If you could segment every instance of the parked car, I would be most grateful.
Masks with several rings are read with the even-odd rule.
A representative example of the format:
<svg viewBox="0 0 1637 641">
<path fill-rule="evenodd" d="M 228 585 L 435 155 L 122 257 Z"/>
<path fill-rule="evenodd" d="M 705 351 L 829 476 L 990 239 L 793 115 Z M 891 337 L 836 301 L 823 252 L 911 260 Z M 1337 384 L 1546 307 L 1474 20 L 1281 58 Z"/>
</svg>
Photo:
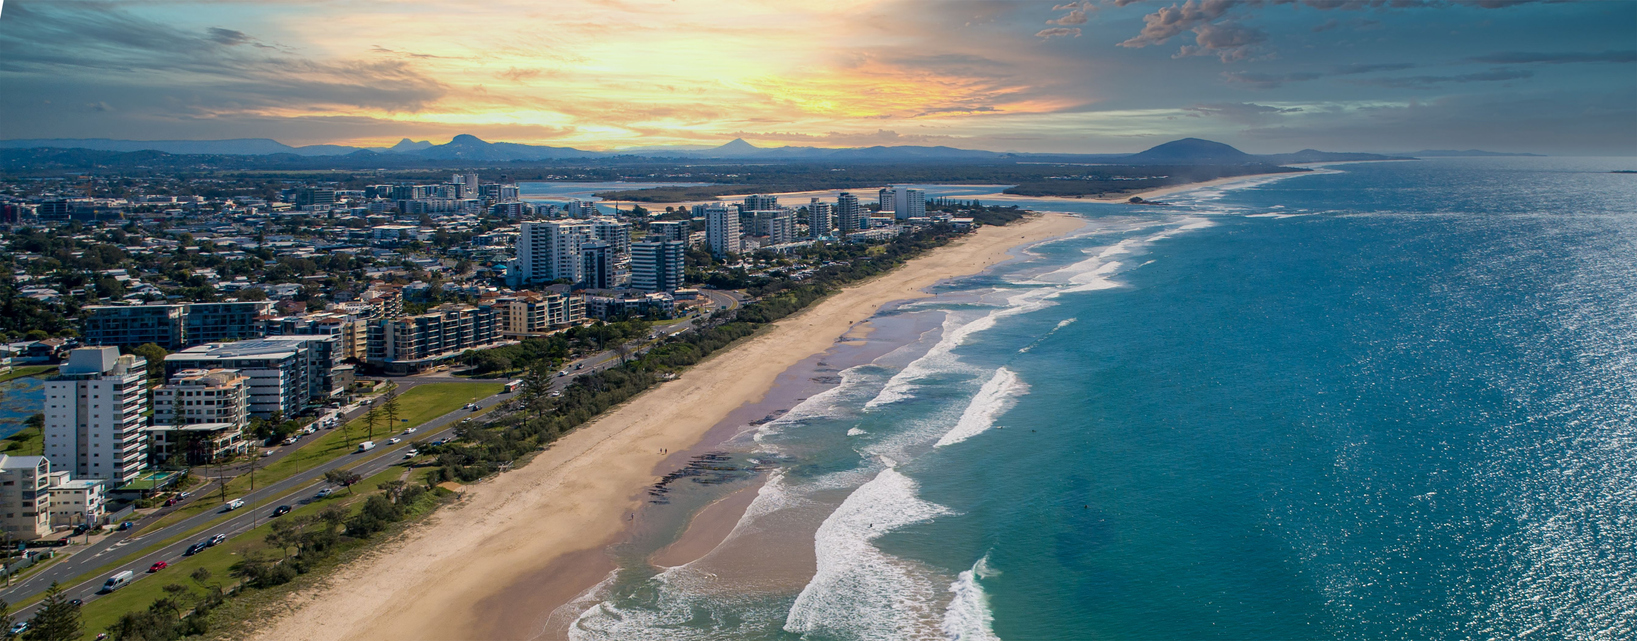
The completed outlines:
<svg viewBox="0 0 1637 641">
<path fill-rule="evenodd" d="M 214 546 L 225 542 L 228 538 L 226 534 L 215 534 L 210 540 L 210 546 Z"/>
<path fill-rule="evenodd" d="M 157 572 L 164 569 L 168 568 L 168 563 L 162 560 L 156 562 L 152 564 L 148 570 L 149 573 Z"/>
<path fill-rule="evenodd" d="M 281 516 L 288 513 L 292 510 L 291 506 L 287 505 L 281 505 L 276 508 L 272 514 L 273 517 Z"/>
</svg>

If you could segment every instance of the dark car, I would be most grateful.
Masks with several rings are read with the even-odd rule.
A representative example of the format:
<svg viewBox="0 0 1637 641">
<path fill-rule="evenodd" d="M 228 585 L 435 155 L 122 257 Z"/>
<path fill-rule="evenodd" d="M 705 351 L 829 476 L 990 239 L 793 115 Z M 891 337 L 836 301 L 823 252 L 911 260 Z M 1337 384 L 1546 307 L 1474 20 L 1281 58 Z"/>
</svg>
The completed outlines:
<svg viewBox="0 0 1637 641">
<path fill-rule="evenodd" d="M 189 547 L 184 553 L 185 556 L 190 556 L 198 553 L 209 547 L 208 539 L 204 541 L 201 541 Z"/>
<path fill-rule="evenodd" d="M 83 605 L 83 600 L 78 598 L 69 600 L 70 604 L 77 607 Z"/>
<path fill-rule="evenodd" d="M 120 524 L 117 529 L 120 531 L 130 530 L 134 526 L 134 522 L 129 521 L 125 521 Z"/>
<path fill-rule="evenodd" d="M 273 511 L 272 516 L 275 517 L 281 516 L 288 513 L 292 510 L 291 506 L 287 505 L 280 505 Z"/>
</svg>

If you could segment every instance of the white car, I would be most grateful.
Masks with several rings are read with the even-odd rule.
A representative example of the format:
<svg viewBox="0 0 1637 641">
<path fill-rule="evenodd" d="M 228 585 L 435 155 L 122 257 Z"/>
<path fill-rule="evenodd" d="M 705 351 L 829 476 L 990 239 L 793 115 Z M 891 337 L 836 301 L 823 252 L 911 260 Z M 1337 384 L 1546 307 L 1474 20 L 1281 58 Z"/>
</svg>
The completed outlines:
<svg viewBox="0 0 1637 641">
<path fill-rule="evenodd" d="M 403 458 L 408 459 L 413 458 L 419 454 L 418 449 L 411 449 L 406 451 Z"/>
<path fill-rule="evenodd" d="M 405 429 L 403 433 L 406 434 L 411 434 L 416 432 L 418 428 L 411 427 L 406 429 Z"/>
<path fill-rule="evenodd" d="M 387 441 L 388 443 L 389 444 L 396 444 L 402 441 L 401 440 L 400 438 L 394 437 L 395 438 L 391 438 Z"/>
</svg>

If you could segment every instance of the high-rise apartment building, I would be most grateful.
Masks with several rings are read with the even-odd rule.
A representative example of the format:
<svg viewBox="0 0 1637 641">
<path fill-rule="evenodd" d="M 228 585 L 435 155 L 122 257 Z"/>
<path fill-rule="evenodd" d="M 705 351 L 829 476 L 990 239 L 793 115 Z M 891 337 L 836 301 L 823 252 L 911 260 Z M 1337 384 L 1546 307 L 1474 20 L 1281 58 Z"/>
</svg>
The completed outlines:
<svg viewBox="0 0 1637 641">
<path fill-rule="evenodd" d="M 768 219 L 766 225 L 766 233 L 769 244 L 779 245 L 796 241 L 796 213 L 789 210 L 777 210 L 777 213 Z"/>
<path fill-rule="evenodd" d="M 575 282 L 583 281 L 583 258 L 580 248 L 593 238 L 593 226 L 583 223 L 548 221 L 548 222 L 523 222 L 517 241 L 517 273 L 522 284 L 546 283 L 560 278 Z"/>
<path fill-rule="evenodd" d="M 669 292 L 681 288 L 683 281 L 686 243 L 680 240 L 633 242 L 631 260 L 631 288 L 653 292 Z"/>
<path fill-rule="evenodd" d="M 807 207 L 808 213 L 809 236 L 814 239 L 821 238 L 828 234 L 833 226 L 833 208 L 831 204 L 822 202 L 817 198 L 813 197 Z"/>
<path fill-rule="evenodd" d="M 707 244 L 711 252 L 718 255 L 724 255 L 741 251 L 741 237 L 738 212 L 724 205 L 705 209 Z"/>
<path fill-rule="evenodd" d="M 691 230 L 691 224 L 687 221 L 658 221 L 649 223 L 647 239 L 651 241 L 663 241 L 667 240 L 678 241 L 686 241 Z"/>
<path fill-rule="evenodd" d="M 212 370 L 181 370 L 171 377 L 169 383 L 154 389 L 154 425 L 147 430 L 150 436 L 150 460 L 156 464 L 199 465 L 246 453 L 249 443 L 242 434 L 249 421 L 248 387 L 250 379 L 235 370 L 216 369 Z"/>
<path fill-rule="evenodd" d="M 11 456 L 0 454 L 0 528 L 4 529 L 8 539 L 17 540 L 31 540 L 52 534 L 51 514 L 53 507 L 53 494 L 50 490 L 53 479 L 50 460 L 42 456 Z"/>
<path fill-rule="evenodd" d="M 841 235 L 846 235 L 868 226 L 868 218 L 864 214 L 857 197 L 847 192 L 841 192 L 838 196 L 836 207 L 836 214 Z"/>
<path fill-rule="evenodd" d="M 756 194 L 744 197 L 742 209 L 745 211 L 773 210 L 778 208 L 777 200 L 776 196 Z"/>
<path fill-rule="evenodd" d="M 106 346 L 136 346 L 150 342 L 169 349 L 215 341 L 240 340 L 257 336 L 256 317 L 272 312 L 273 301 L 240 301 L 242 302 L 88 306 L 82 309 L 81 338 L 87 345 Z"/>
<path fill-rule="evenodd" d="M 182 371 L 193 369 L 232 369 L 249 378 L 247 389 L 250 415 L 267 417 L 278 411 L 287 417 L 297 415 L 312 401 L 328 397 L 332 391 L 330 373 L 336 363 L 333 356 L 339 352 L 339 340 L 333 336 L 281 336 L 238 342 L 201 345 L 169 355 L 165 358 L 166 373 L 173 376 Z"/>
<path fill-rule="evenodd" d="M 432 366 L 456 357 L 463 351 L 495 343 L 500 337 L 496 311 L 488 305 L 478 307 L 450 303 L 431 308 L 425 314 L 373 321 L 369 328 L 369 363 L 391 374 L 401 374 L 422 371 Z"/>
<path fill-rule="evenodd" d="M 505 335 L 545 333 L 553 328 L 579 323 L 585 320 L 586 316 L 584 296 L 567 290 L 567 286 L 561 286 L 565 291 L 547 290 L 543 292 L 522 291 L 515 294 L 484 300 L 496 313 L 498 331 Z"/>
<path fill-rule="evenodd" d="M 45 383 L 44 456 L 77 478 L 105 479 L 116 486 L 135 478 L 145 465 L 144 414 L 148 405 L 146 360 L 132 355 L 121 355 L 115 347 L 88 347 L 71 351 L 67 362 L 59 368 L 58 375 Z"/>
<path fill-rule="evenodd" d="M 617 272 L 616 268 L 618 262 L 614 247 L 604 241 L 589 241 L 581 245 L 582 267 L 582 283 L 589 289 L 611 289 L 618 286 Z"/>
<path fill-rule="evenodd" d="M 597 240 L 609 245 L 616 254 L 623 256 L 629 253 L 631 242 L 631 232 L 629 224 L 610 218 L 598 218 L 590 221 L 591 231 L 591 236 Z"/>
<path fill-rule="evenodd" d="M 904 186 L 896 186 L 879 190 L 879 200 L 882 211 L 893 211 L 895 219 L 902 220 L 909 218 L 919 218 L 925 216 L 925 195 L 923 190 L 909 188 Z"/>
</svg>

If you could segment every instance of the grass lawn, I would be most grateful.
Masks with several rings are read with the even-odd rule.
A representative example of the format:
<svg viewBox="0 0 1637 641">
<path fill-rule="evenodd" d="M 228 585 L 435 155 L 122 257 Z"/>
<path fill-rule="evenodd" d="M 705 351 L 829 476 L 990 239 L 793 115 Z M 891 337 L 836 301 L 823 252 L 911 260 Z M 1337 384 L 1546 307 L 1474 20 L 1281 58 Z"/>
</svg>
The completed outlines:
<svg viewBox="0 0 1637 641">
<path fill-rule="evenodd" d="M 13 456 L 34 456 L 43 455 L 43 441 L 41 428 L 26 428 L 3 440 L 4 446 L 0 448 L 5 454 Z"/>
<path fill-rule="evenodd" d="M 400 433 L 406 428 L 416 426 L 455 410 L 470 402 L 499 393 L 504 385 L 500 383 L 438 383 L 417 386 L 399 396 L 400 421 L 396 427 L 389 428 L 377 426 L 374 436 L 378 441 Z M 256 470 L 255 479 L 258 487 L 263 487 L 355 451 L 357 443 L 368 438 L 364 419 L 360 417 L 337 429 L 321 431 L 293 453 L 266 467 Z M 218 485 L 210 495 L 168 515 L 159 521 L 142 529 L 160 528 L 204 512 L 220 509 L 223 502 L 221 490 Z M 228 482 L 226 501 L 244 495 L 251 487 L 248 473 Z M 196 474 L 209 476 L 209 468 L 197 468 Z"/>
<path fill-rule="evenodd" d="M 40 365 L 36 366 L 27 366 L 15 367 L 10 372 L 0 373 L 0 382 L 9 381 L 18 378 L 33 376 L 40 376 L 57 369 L 58 365 Z"/>
<path fill-rule="evenodd" d="M 151 576 L 135 582 L 120 590 L 84 605 L 81 612 L 85 633 L 81 638 L 89 640 L 112 625 L 126 612 L 145 609 L 155 600 L 166 595 L 164 586 L 174 583 L 186 586 L 190 597 L 196 600 L 205 591 L 189 577 L 198 568 L 206 568 L 212 573 L 206 584 L 229 587 L 238 581 L 230 575 L 230 568 L 247 554 L 267 549 L 264 539 L 271 530 L 270 524 L 264 524 L 227 542 L 181 560 Z M 331 498 L 296 507 L 286 518 L 307 514 L 314 514 L 328 506 L 339 503 L 349 508 L 360 503 L 383 483 L 400 478 L 405 468 L 393 466 L 356 485 L 351 496 L 342 491 Z"/>
</svg>

